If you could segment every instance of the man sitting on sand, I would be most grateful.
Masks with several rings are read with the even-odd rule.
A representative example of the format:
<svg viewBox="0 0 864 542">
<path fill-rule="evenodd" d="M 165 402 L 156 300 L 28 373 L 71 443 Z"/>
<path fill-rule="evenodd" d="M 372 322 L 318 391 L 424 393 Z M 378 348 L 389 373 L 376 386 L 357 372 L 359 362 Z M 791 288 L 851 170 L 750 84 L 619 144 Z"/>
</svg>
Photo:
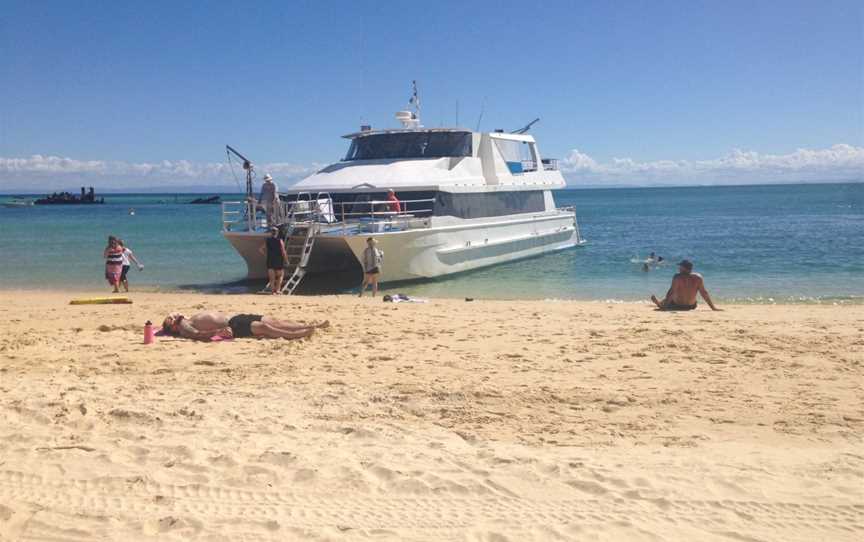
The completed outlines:
<svg viewBox="0 0 864 542">
<path fill-rule="evenodd" d="M 651 299 L 660 310 L 680 311 L 696 309 L 697 293 L 701 295 L 711 309 L 717 311 L 721 310 L 714 305 L 709 294 L 705 288 L 703 279 L 701 275 L 693 272 L 693 264 L 688 260 L 683 260 L 678 265 L 679 272 L 673 277 L 671 286 L 663 300 L 659 300 L 652 294 Z"/>
<path fill-rule="evenodd" d="M 179 313 L 172 313 L 164 319 L 162 326 L 163 332 L 170 335 L 183 337 L 195 340 L 208 341 L 215 336 L 223 338 L 242 338 L 246 337 L 298 339 L 312 335 L 316 328 L 324 328 L 329 326 L 329 320 L 321 323 L 306 324 L 296 323 L 267 316 L 248 314 L 241 314 L 230 317 L 218 312 L 204 312 L 187 317 Z"/>
</svg>

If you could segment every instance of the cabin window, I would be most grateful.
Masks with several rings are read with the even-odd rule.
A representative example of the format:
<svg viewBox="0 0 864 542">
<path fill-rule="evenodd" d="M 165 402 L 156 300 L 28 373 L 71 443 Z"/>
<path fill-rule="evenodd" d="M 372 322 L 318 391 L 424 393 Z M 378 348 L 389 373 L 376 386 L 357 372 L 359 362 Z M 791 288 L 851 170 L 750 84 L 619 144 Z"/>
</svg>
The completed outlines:
<svg viewBox="0 0 864 542">
<path fill-rule="evenodd" d="M 518 175 L 523 173 L 537 170 L 537 161 L 535 143 L 495 138 L 494 141 L 511 174 Z"/>
<path fill-rule="evenodd" d="M 541 212 L 545 210 L 545 200 L 542 191 L 510 191 L 506 192 L 460 193 L 438 192 L 434 216 L 453 216 L 461 218 L 473 218 L 494 217 L 533 212 Z"/>
<path fill-rule="evenodd" d="M 472 156 L 472 138 L 469 132 L 408 132 L 404 133 L 379 134 L 354 138 L 344 160 L 399 159 L 453 157 Z"/>
</svg>

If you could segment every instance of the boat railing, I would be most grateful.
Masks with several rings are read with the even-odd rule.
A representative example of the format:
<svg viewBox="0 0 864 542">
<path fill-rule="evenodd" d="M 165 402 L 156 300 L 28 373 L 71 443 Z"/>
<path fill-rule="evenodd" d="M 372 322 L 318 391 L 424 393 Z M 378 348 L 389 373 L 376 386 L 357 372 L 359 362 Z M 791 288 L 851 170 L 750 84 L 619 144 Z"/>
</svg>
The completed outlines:
<svg viewBox="0 0 864 542">
<path fill-rule="evenodd" d="M 522 173 L 528 172 L 532 172 L 537 171 L 537 164 L 536 160 L 526 159 L 521 160 L 522 169 Z"/>
<path fill-rule="evenodd" d="M 543 171 L 556 171 L 559 169 L 558 164 L 558 159 L 545 158 L 541 160 L 543 167 Z"/>
<path fill-rule="evenodd" d="M 392 210 L 392 201 L 382 200 L 335 202 L 328 193 L 320 193 L 314 197 L 308 193 L 299 193 L 296 200 L 280 200 L 279 204 L 272 211 L 270 219 L 275 224 L 286 224 L 305 223 L 328 224 L 341 228 L 347 232 L 349 228 L 358 228 L 362 231 L 389 231 L 401 229 L 414 229 L 430 227 L 429 217 L 433 215 L 435 198 L 424 199 L 400 200 L 400 211 Z M 263 209 L 253 201 L 244 201 L 222 202 L 222 222 L 224 231 L 263 231 L 268 225 L 266 214 L 258 212 Z"/>
<path fill-rule="evenodd" d="M 581 244 L 584 240 L 581 235 L 581 231 L 580 230 L 576 213 L 576 207 L 572 205 L 559 207 L 556 210 L 564 212 L 573 213 L 573 224 L 575 231 L 577 242 Z"/>
<path fill-rule="evenodd" d="M 226 201 L 222 203 L 222 223 L 224 231 L 235 231 L 239 230 L 254 231 L 257 226 L 256 222 L 255 201 Z"/>
<path fill-rule="evenodd" d="M 390 200 L 380 200 L 345 202 L 335 202 L 336 213 L 341 221 L 346 221 L 362 219 L 389 219 L 403 217 L 430 216 L 433 212 L 434 199 L 399 200 L 400 211 L 393 211 Z"/>
<path fill-rule="evenodd" d="M 393 202 L 388 200 L 381 200 L 342 202 L 336 202 L 331 204 L 335 216 L 344 233 L 356 229 L 358 233 L 394 231 L 429 228 L 431 224 L 430 218 L 434 212 L 434 198 L 425 199 L 399 200 L 399 211 L 393 210 Z"/>
</svg>

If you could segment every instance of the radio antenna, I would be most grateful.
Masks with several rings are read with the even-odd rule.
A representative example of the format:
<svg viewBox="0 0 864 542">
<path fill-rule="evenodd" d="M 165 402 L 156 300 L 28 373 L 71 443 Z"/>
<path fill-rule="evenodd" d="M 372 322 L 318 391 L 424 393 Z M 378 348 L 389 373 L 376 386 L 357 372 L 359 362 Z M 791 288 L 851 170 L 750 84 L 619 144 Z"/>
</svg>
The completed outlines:
<svg viewBox="0 0 864 542">
<path fill-rule="evenodd" d="M 481 123 L 485 110 L 486 101 L 487 97 L 485 95 L 481 104 L 481 110 L 478 119 L 475 131 L 479 132 Z"/>
</svg>

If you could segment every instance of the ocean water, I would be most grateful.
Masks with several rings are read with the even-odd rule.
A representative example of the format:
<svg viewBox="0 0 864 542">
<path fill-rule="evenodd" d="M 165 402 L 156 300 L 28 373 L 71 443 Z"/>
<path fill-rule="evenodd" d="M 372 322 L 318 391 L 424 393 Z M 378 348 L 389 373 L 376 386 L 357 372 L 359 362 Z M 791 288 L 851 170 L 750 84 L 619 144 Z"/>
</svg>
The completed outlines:
<svg viewBox="0 0 864 542">
<path fill-rule="evenodd" d="M 628 301 L 645 300 L 650 293 L 663 294 L 675 269 L 673 263 L 683 258 L 692 259 L 713 297 L 726 302 L 785 303 L 791 302 L 864 303 L 864 183 L 843 184 L 565 190 L 556 193 L 558 205 L 575 205 L 586 246 L 435 280 L 391 286 L 390 290 L 419 296 L 444 297 L 617 300 Z M 108 288 L 103 278 L 102 251 L 109 233 L 122 237 L 146 266 L 144 272 L 129 271 L 133 288 L 160 289 L 186 288 L 231 292 L 248 291 L 262 285 L 242 283 L 246 265 L 220 234 L 220 205 L 184 205 L 193 195 L 105 195 L 105 206 L 39 206 L 23 209 L 0 208 L 0 288 Z M 644 258 L 653 250 L 671 263 L 646 272 L 631 260 Z"/>
</svg>

